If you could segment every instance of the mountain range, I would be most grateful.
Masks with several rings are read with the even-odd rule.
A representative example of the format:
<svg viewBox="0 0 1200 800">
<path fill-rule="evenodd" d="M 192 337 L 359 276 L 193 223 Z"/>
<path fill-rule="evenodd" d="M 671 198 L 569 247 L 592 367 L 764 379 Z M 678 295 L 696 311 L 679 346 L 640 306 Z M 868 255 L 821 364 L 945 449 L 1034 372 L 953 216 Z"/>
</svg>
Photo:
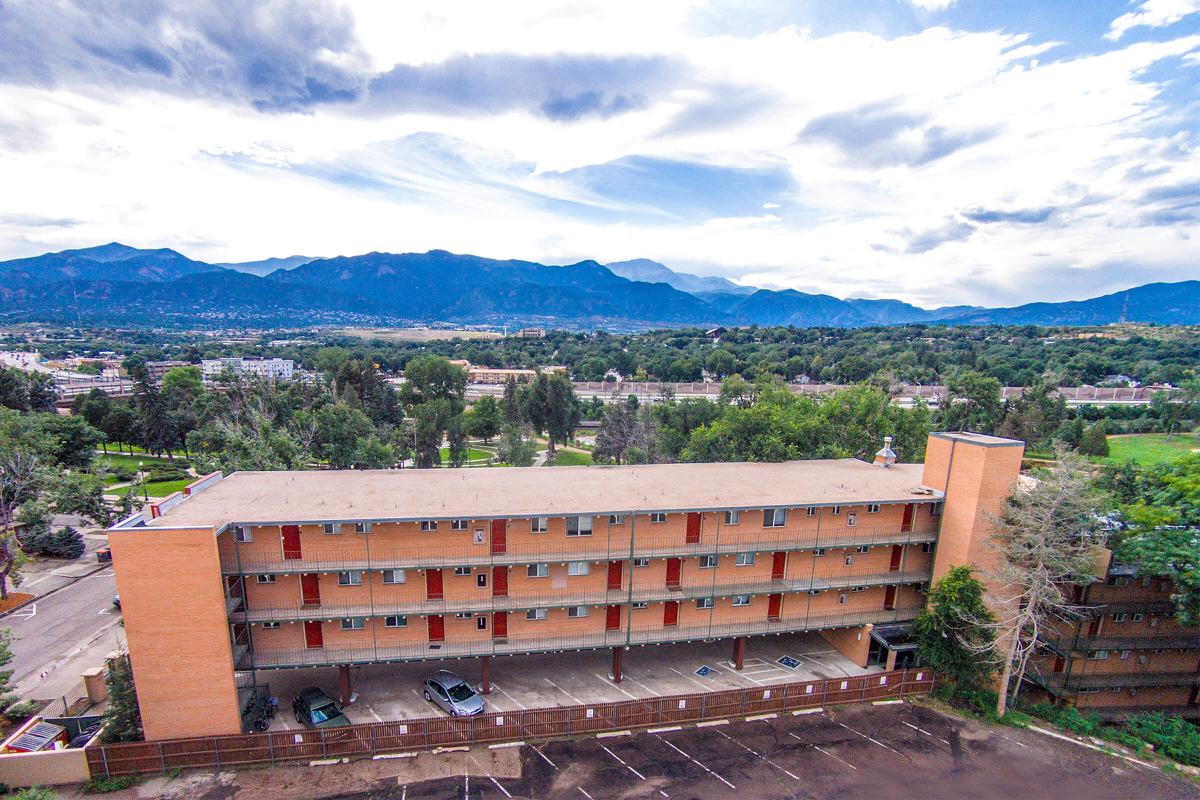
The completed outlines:
<svg viewBox="0 0 1200 800">
<path fill-rule="evenodd" d="M 491 325 L 538 325 L 580 329 L 632 330 L 693 325 L 775 325 L 851 327 L 913 323 L 980 324 L 1095 325 L 1123 321 L 1165 324 L 1200 324 L 1200 281 L 1153 283 L 1086 300 L 992 308 L 957 306 L 927 309 L 890 299 L 841 299 L 829 295 L 744 286 L 720 277 L 689 275 L 645 258 L 605 265 L 589 260 L 559 267 L 517 260 L 497 260 L 436 250 L 425 253 L 378 253 L 332 258 L 291 257 L 251 262 L 217 264 L 193 260 L 171 249 L 141 249 L 114 243 L 0 262 L 0 321 L 35 321 L 187 328 L 241 327 L 262 328 L 334 324 L 413 325 L 436 323 Z"/>
</svg>

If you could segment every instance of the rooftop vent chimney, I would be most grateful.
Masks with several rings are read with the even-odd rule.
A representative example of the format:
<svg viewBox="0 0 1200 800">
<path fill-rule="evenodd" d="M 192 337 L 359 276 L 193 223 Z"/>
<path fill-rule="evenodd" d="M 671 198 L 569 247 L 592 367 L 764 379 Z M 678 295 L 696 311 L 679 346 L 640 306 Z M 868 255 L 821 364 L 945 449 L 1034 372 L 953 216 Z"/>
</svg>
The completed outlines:
<svg viewBox="0 0 1200 800">
<path fill-rule="evenodd" d="M 884 436 L 884 446 L 875 455 L 874 464 L 885 468 L 893 466 L 896 462 L 897 457 L 895 452 L 890 448 L 893 441 L 893 436 Z"/>
</svg>

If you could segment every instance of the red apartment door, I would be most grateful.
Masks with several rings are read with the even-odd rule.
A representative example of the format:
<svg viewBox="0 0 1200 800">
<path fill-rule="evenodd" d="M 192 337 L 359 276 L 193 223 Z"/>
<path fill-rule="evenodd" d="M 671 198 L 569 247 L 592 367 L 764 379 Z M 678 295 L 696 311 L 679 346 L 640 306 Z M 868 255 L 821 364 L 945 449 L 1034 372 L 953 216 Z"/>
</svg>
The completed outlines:
<svg viewBox="0 0 1200 800">
<path fill-rule="evenodd" d="M 437 615 L 427 617 L 428 633 L 428 640 L 431 642 L 441 642 L 445 640 L 444 627 L 444 620 L 442 616 Z"/>
<path fill-rule="evenodd" d="M 676 626 L 678 622 L 679 601 L 669 601 L 664 603 L 664 617 L 663 624 L 665 627 L 670 626 Z"/>
<path fill-rule="evenodd" d="M 1090 622 L 1088 632 L 1088 636 L 1095 636 L 1099 633 L 1101 621 L 1099 617 L 1094 617 Z"/>
<path fill-rule="evenodd" d="M 785 576 L 787 557 L 787 553 L 783 551 L 773 553 L 771 580 L 782 580 Z"/>
<path fill-rule="evenodd" d="M 609 591 L 622 589 L 622 561 L 610 561 L 608 566 L 607 583 L 607 588 Z"/>
<path fill-rule="evenodd" d="M 495 566 L 493 569 L 493 577 L 492 584 L 494 597 L 504 597 L 508 596 L 508 566 Z"/>
<path fill-rule="evenodd" d="M 894 585 L 888 585 L 885 590 L 884 607 L 888 610 L 894 610 L 896 603 L 897 587 Z"/>
<path fill-rule="evenodd" d="M 1062 673 L 1065 667 L 1065 663 L 1064 659 L 1060 656 L 1056 656 L 1053 666 L 1053 673 Z"/>
<path fill-rule="evenodd" d="M 286 525 L 282 527 L 282 536 L 283 558 L 289 560 L 297 560 L 302 558 L 302 553 L 300 535 L 300 529 L 298 525 Z"/>
<path fill-rule="evenodd" d="M 507 635 L 507 611 L 498 611 L 493 613 L 493 623 L 492 630 L 494 639 L 505 639 Z"/>
<path fill-rule="evenodd" d="M 504 554 L 506 551 L 506 520 L 502 519 L 494 519 L 491 524 L 491 554 Z"/>
<path fill-rule="evenodd" d="M 781 615 L 781 610 L 783 594 L 771 594 L 768 598 L 768 620 L 779 620 Z"/>
<path fill-rule="evenodd" d="M 904 545 L 896 544 L 892 546 L 891 557 L 889 568 L 889 571 L 898 571 L 901 569 Z"/>
<path fill-rule="evenodd" d="M 906 504 L 903 513 L 901 528 L 901 532 L 911 532 L 913 529 L 913 524 L 916 508 L 915 504 Z"/>
<path fill-rule="evenodd" d="M 302 605 L 308 607 L 321 605 L 319 575 L 314 573 L 309 573 L 300 575 L 301 590 L 302 594 Z"/>
<path fill-rule="evenodd" d="M 681 585 L 681 575 L 682 559 L 678 558 L 668 558 L 666 565 L 666 588 L 671 589 L 679 589 Z"/>
<path fill-rule="evenodd" d="M 620 605 L 608 605 L 606 615 L 606 631 L 620 630 Z"/>
<path fill-rule="evenodd" d="M 322 623 L 319 621 L 305 621 L 304 625 L 305 643 L 307 648 L 312 649 L 319 649 L 323 647 L 323 642 Z"/>
<path fill-rule="evenodd" d="M 686 538 L 685 540 L 687 544 L 695 544 L 700 542 L 701 538 L 701 515 L 697 512 L 689 512 L 687 516 L 686 529 Z"/>
<path fill-rule="evenodd" d="M 442 569 L 438 568 L 426 569 L 426 578 L 427 600 L 440 600 L 444 598 Z"/>
</svg>

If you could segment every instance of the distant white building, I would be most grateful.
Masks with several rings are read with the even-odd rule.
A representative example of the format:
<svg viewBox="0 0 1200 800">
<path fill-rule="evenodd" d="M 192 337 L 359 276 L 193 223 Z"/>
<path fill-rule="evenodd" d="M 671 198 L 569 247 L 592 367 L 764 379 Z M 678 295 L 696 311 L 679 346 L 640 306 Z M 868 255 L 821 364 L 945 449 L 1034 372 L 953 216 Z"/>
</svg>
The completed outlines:
<svg viewBox="0 0 1200 800">
<path fill-rule="evenodd" d="M 294 363 L 291 359 L 272 358 L 266 359 L 232 357 L 228 358 L 204 359 L 201 363 L 202 379 L 212 380 L 226 371 L 239 375 L 251 375 L 270 380 L 291 380 L 295 374 Z"/>
</svg>

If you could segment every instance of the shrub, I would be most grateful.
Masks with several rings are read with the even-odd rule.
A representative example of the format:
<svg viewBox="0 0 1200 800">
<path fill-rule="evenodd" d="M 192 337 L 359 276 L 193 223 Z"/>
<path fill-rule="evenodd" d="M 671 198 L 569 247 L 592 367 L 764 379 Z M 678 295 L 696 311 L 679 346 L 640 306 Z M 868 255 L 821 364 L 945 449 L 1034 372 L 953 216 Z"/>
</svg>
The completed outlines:
<svg viewBox="0 0 1200 800">
<path fill-rule="evenodd" d="M 1093 715 L 1083 715 L 1073 706 L 1061 708 L 1053 721 L 1059 725 L 1078 734 L 1087 735 L 1094 735 L 1100 727 L 1100 720 Z"/>
<path fill-rule="evenodd" d="M 85 783 L 83 787 L 85 793 L 106 793 L 123 790 L 132 786 L 137 783 L 138 777 L 130 774 L 124 776 L 108 777 L 100 776 L 94 777 Z"/>
<path fill-rule="evenodd" d="M 1135 716 L 1129 720 L 1126 727 L 1132 735 L 1155 746 L 1157 750 L 1184 764 L 1200 767 L 1200 728 L 1177 717 L 1169 717 L 1160 713 Z"/>
<path fill-rule="evenodd" d="M 59 800 L 60 795 L 47 788 L 38 786 L 34 786 L 22 790 L 12 795 L 11 800 Z"/>
<path fill-rule="evenodd" d="M 81 534 L 72 526 L 64 526 L 53 534 L 47 543 L 46 554 L 67 559 L 76 559 L 83 555 L 85 548 L 85 544 Z"/>
<path fill-rule="evenodd" d="M 38 710 L 38 706 L 34 703 L 29 701 L 20 701 L 7 706 L 4 712 L 4 716 L 11 721 L 18 723 L 23 722 L 30 718 Z"/>
</svg>

